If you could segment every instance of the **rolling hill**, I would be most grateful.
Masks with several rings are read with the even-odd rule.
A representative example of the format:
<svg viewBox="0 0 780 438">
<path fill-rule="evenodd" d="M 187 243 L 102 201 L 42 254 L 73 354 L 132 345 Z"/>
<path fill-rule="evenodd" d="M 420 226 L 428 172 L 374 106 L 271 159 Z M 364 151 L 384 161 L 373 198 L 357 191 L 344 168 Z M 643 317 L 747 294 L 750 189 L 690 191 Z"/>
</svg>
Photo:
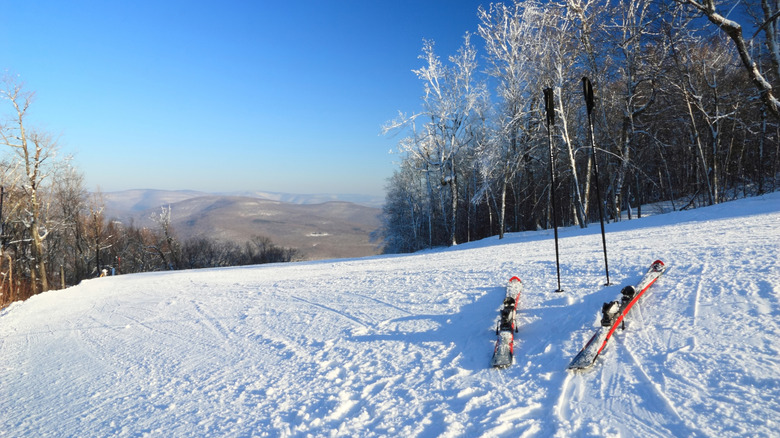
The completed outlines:
<svg viewBox="0 0 780 438">
<path fill-rule="evenodd" d="M 276 245 L 299 249 L 307 260 L 358 257 L 378 254 L 378 243 L 372 242 L 370 236 L 379 226 L 380 209 L 339 200 L 319 203 L 310 203 L 325 199 L 327 195 L 297 196 L 298 203 L 285 202 L 253 196 L 224 195 L 190 191 L 133 190 L 122 192 L 113 192 L 104 194 L 107 216 L 142 226 L 155 226 L 150 217 L 161 212 L 161 206 L 170 206 L 174 230 L 180 239 L 202 236 L 223 240 L 230 240 L 241 243 L 256 235 L 268 236 Z"/>
</svg>

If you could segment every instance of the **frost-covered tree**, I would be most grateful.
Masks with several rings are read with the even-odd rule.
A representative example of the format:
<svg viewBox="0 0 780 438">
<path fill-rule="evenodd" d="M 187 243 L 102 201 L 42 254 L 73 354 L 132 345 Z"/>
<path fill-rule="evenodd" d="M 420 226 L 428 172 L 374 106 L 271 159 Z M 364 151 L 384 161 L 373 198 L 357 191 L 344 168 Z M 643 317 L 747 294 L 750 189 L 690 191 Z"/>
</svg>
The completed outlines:
<svg viewBox="0 0 780 438">
<path fill-rule="evenodd" d="M 10 121 L 0 124 L 0 134 L 4 145 L 14 150 L 19 160 L 20 165 L 18 169 L 21 173 L 20 186 L 26 196 L 19 199 L 27 204 L 21 209 L 19 219 L 29 234 L 30 242 L 30 256 L 29 265 L 34 293 L 49 290 L 44 241 L 48 233 L 45 215 L 44 193 L 42 190 L 44 181 L 50 176 L 48 164 L 55 154 L 58 145 L 51 136 L 41 131 L 31 128 L 27 123 L 27 112 L 33 100 L 34 93 L 25 91 L 21 83 L 7 76 L 3 81 L 0 96 L 11 108 Z"/>
<path fill-rule="evenodd" d="M 387 186 L 386 202 L 383 207 L 381 234 L 383 242 L 383 251 L 390 253 L 402 253 L 413 252 L 431 244 L 430 237 L 431 218 L 426 214 L 427 210 L 423 206 L 426 199 L 425 192 L 421 187 L 420 173 L 411 167 L 409 161 L 405 160 L 399 169 L 395 171 Z M 427 233 L 428 239 L 422 236 Z"/>
<path fill-rule="evenodd" d="M 87 277 L 87 259 L 88 245 L 84 220 L 87 207 L 88 194 L 84 184 L 84 175 L 77 169 L 69 164 L 54 176 L 52 187 L 53 204 L 51 211 L 56 226 L 52 231 L 53 235 L 48 239 L 48 247 L 55 267 L 62 267 L 66 277 L 65 281 L 66 285 L 75 284 Z"/>
<path fill-rule="evenodd" d="M 613 154 L 618 160 L 610 170 L 612 175 L 608 191 L 611 197 L 612 215 L 616 220 L 620 220 L 623 204 L 630 198 L 624 194 L 628 184 L 631 170 L 635 168 L 634 159 L 639 149 L 646 146 L 645 139 L 638 134 L 644 132 L 646 126 L 642 117 L 656 102 L 659 77 L 668 48 L 664 43 L 663 35 L 658 32 L 658 27 L 665 15 L 664 8 L 658 8 L 655 0 L 623 0 L 614 2 L 610 11 L 611 21 L 605 25 L 605 30 L 614 40 L 613 46 L 604 49 L 614 61 L 616 69 L 613 79 L 614 94 L 608 98 L 607 103 L 613 105 L 611 120 L 607 120 L 613 127 L 607 132 L 615 132 L 608 140 L 614 149 Z"/>
<path fill-rule="evenodd" d="M 583 227 L 588 226 L 579 175 L 580 173 L 575 151 L 577 144 L 574 131 L 570 128 L 574 123 L 576 112 L 573 108 L 582 106 L 582 99 L 574 99 L 580 84 L 570 79 L 582 75 L 582 69 L 577 64 L 577 58 L 571 55 L 578 50 L 573 30 L 574 21 L 565 15 L 565 7 L 555 6 L 538 12 L 530 17 L 535 23 L 535 38 L 529 39 L 537 42 L 534 52 L 540 72 L 543 72 L 542 81 L 552 87 L 558 123 L 556 123 L 557 133 L 566 153 L 565 168 L 569 180 L 571 204 L 574 222 Z M 587 164 L 587 159 L 581 161 Z"/>
<path fill-rule="evenodd" d="M 697 186 L 702 186 L 709 206 L 720 201 L 723 139 L 723 132 L 730 124 L 733 129 L 732 120 L 740 104 L 739 100 L 734 92 L 732 78 L 739 76 L 734 67 L 738 62 L 721 38 L 715 37 L 707 45 L 698 40 L 687 39 L 679 41 L 679 45 L 672 52 L 675 59 L 676 75 L 670 82 L 678 91 L 684 102 L 691 142 L 691 149 L 696 153 L 696 178 Z"/>
<path fill-rule="evenodd" d="M 522 170 L 522 166 L 528 162 L 523 159 L 530 153 L 535 101 L 532 97 L 538 85 L 533 79 L 536 66 L 532 64 L 533 57 L 527 53 L 530 33 L 529 28 L 529 21 L 525 19 L 525 12 L 533 13 L 539 6 L 535 4 L 529 7 L 520 3 L 509 6 L 502 3 L 494 3 L 487 9 L 480 7 L 478 11 L 480 20 L 479 33 L 484 40 L 487 54 L 488 72 L 496 81 L 497 107 L 495 112 L 492 132 L 479 149 L 479 163 L 483 176 L 482 193 L 487 195 L 494 182 L 498 182 L 498 222 L 499 237 L 503 238 L 506 227 L 507 193 L 510 185 Z M 474 201 L 480 202 L 483 196 L 477 196 Z"/>
<path fill-rule="evenodd" d="M 180 265 L 180 256 L 181 254 L 179 242 L 173 230 L 172 223 L 172 207 L 169 205 L 161 207 L 161 212 L 151 215 L 151 220 L 157 224 L 159 233 L 153 233 L 154 238 L 147 245 L 149 251 L 157 255 L 160 259 L 163 269 L 179 269 Z"/>
<path fill-rule="evenodd" d="M 423 80 L 426 92 L 422 111 L 400 119 L 392 127 L 405 126 L 407 135 L 398 143 L 402 156 L 401 168 L 390 181 L 384 220 L 385 250 L 411 251 L 432 245 L 453 244 L 463 228 L 467 239 L 550 225 L 549 195 L 555 189 L 562 224 L 587 223 L 593 201 L 592 163 L 599 164 L 599 187 L 604 189 L 604 205 L 615 219 L 632 218 L 632 207 L 664 199 L 684 208 L 699 202 L 718 202 L 728 190 L 733 195 L 763 192 L 766 183 L 776 187 L 780 156 L 780 119 L 771 116 L 771 88 L 780 78 L 777 1 L 749 0 L 743 2 L 704 0 L 559 0 L 555 1 L 521 0 L 479 7 L 479 34 L 484 44 L 487 81 L 493 94 L 491 107 L 477 105 L 467 124 L 464 111 L 440 111 L 459 107 L 462 87 L 452 87 L 456 64 L 440 62 L 431 44 L 423 47 L 424 67 L 414 72 Z M 735 42 L 732 23 L 719 14 L 735 5 L 754 20 L 748 64 L 740 50 L 724 51 L 722 41 L 708 37 L 707 22 L 696 18 L 699 13 L 720 24 L 732 46 Z M 560 187 L 550 187 L 541 89 L 553 88 L 556 114 L 553 142 L 563 159 L 555 170 Z M 592 118 L 596 158 L 591 160 L 588 120 L 581 88 L 583 75 L 589 77 L 596 92 Z M 736 59 L 754 69 L 733 68 Z M 452 126 L 468 128 L 457 132 Z"/>
<path fill-rule="evenodd" d="M 413 71 L 423 83 L 424 90 L 422 111 L 409 117 L 401 117 L 385 126 L 384 131 L 388 132 L 397 129 L 408 128 L 412 130 L 411 135 L 400 143 L 401 151 L 409 160 L 419 163 L 416 167 L 424 173 L 428 194 L 429 217 L 433 220 L 436 209 L 440 214 L 439 218 L 447 236 L 446 244 L 457 245 L 459 204 L 460 198 L 459 179 L 467 165 L 469 153 L 478 140 L 477 136 L 481 129 L 474 124 L 481 122 L 486 106 L 486 89 L 476 81 L 477 66 L 476 50 L 471 43 L 471 36 L 467 33 L 464 38 L 464 42 L 457 54 L 449 57 L 449 64 L 445 64 L 435 52 L 433 41 L 424 41 L 421 57 L 425 66 Z"/>
<path fill-rule="evenodd" d="M 735 7 L 734 2 L 730 0 L 725 1 L 707 0 L 675 0 L 681 4 L 686 5 L 699 12 L 731 39 L 742 64 L 760 97 L 769 112 L 776 118 L 780 118 L 780 101 L 772 83 L 755 58 L 751 45 L 751 39 L 744 34 L 743 25 L 738 21 L 725 15 Z M 777 24 L 780 17 L 780 7 L 774 2 L 767 0 L 762 0 L 762 14 L 763 20 L 758 29 L 763 31 L 768 35 L 767 44 L 771 60 L 776 72 L 780 72 L 780 49 L 778 49 L 778 29 Z"/>
</svg>

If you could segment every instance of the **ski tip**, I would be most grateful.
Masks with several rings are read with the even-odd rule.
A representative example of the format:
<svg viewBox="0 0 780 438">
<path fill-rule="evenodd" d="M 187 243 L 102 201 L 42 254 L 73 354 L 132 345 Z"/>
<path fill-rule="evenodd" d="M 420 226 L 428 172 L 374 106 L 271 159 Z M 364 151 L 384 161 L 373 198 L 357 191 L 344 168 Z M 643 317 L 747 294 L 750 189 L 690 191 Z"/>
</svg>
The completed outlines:
<svg viewBox="0 0 780 438">
<path fill-rule="evenodd" d="M 586 356 L 581 356 L 578 354 L 569 364 L 566 369 L 569 371 L 584 371 L 590 369 L 594 365 L 596 361 L 597 355 L 591 358 Z"/>
<path fill-rule="evenodd" d="M 521 279 L 519 277 L 515 276 L 514 276 L 510 278 L 509 282 L 517 281 L 518 282 L 522 283 Z"/>
<path fill-rule="evenodd" d="M 667 266 L 660 260 L 657 260 L 652 264 L 650 269 L 654 271 L 659 273 L 659 274 L 664 272 L 667 270 Z"/>
<path fill-rule="evenodd" d="M 572 372 L 583 372 L 587 371 L 592 367 L 590 366 L 573 366 L 571 365 L 566 368 L 567 371 Z"/>
</svg>

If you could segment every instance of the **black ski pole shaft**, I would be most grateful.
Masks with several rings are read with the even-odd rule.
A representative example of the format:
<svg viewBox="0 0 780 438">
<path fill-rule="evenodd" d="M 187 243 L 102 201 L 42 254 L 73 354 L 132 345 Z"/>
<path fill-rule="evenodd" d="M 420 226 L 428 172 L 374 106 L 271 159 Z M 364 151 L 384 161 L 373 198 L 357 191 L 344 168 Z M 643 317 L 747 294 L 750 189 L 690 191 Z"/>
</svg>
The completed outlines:
<svg viewBox="0 0 780 438">
<path fill-rule="evenodd" d="M 594 105 L 594 95 L 591 83 L 587 77 L 583 77 L 583 90 L 586 103 L 589 131 L 589 138 L 591 146 L 591 159 L 596 181 L 595 184 L 597 196 L 598 208 L 601 230 L 602 242 L 604 257 L 606 277 L 606 285 L 610 285 L 608 263 L 607 251 L 605 233 L 604 217 L 602 201 L 600 189 L 600 182 L 598 166 L 595 154 L 595 142 L 592 118 L 592 112 Z"/>
<path fill-rule="evenodd" d="M 550 193 L 554 234 L 558 288 L 555 292 L 563 292 L 561 285 L 560 265 L 559 254 L 557 212 L 555 198 L 555 190 L 554 153 L 552 139 L 552 127 L 555 123 L 554 106 L 554 96 L 552 88 L 544 88 L 544 96 L 546 109 L 547 119 L 548 143 L 550 156 L 550 176 L 551 180 Z"/>
</svg>

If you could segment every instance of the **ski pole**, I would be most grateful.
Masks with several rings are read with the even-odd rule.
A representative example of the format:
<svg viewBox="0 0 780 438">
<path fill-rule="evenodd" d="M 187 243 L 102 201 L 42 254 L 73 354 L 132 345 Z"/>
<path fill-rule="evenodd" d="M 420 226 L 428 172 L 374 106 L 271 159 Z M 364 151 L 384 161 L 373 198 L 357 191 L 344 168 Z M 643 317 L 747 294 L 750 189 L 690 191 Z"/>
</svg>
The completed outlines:
<svg viewBox="0 0 780 438">
<path fill-rule="evenodd" d="M 559 255 L 557 214 L 555 198 L 555 189 L 554 154 L 552 140 L 552 127 L 555 123 L 554 106 L 554 96 L 552 87 L 543 89 L 546 109 L 547 120 L 548 142 L 550 157 L 550 174 L 551 182 L 550 193 L 554 234 L 556 258 L 556 268 L 557 272 L 558 288 L 555 292 L 562 292 L 561 283 Z"/>
<path fill-rule="evenodd" d="M 589 138 L 591 145 L 591 159 L 595 175 L 595 185 L 596 189 L 601 230 L 606 276 L 606 286 L 610 285 L 608 265 L 607 249 L 606 245 L 604 219 L 602 200 L 600 190 L 598 165 L 595 155 L 595 144 L 592 117 L 592 112 L 594 105 L 594 95 L 591 83 L 587 77 L 582 77 L 583 87 L 583 91 L 586 104 L 589 130 Z"/>
</svg>

